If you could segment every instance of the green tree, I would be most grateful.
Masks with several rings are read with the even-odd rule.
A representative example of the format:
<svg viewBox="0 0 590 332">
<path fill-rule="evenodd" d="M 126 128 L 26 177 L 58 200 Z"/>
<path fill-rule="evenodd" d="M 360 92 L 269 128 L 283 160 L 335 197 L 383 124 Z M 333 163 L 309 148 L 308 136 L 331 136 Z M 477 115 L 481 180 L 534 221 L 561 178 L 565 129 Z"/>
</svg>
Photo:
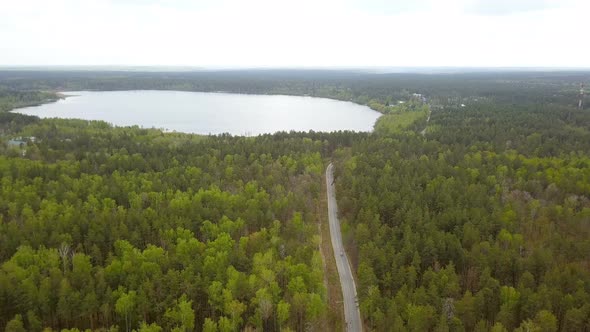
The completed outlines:
<svg viewBox="0 0 590 332">
<path fill-rule="evenodd" d="M 22 316 L 17 314 L 18 315 L 15 315 L 13 319 L 8 322 L 5 328 L 5 332 L 26 332 L 23 321 Z"/>
<path fill-rule="evenodd" d="M 279 327 L 279 331 L 281 329 L 283 325 L 287 322 L 290 316 L 290 304 L 281 300 L 277 305 L 277 315 Z"/>
<path fill-rule="evenodd" d="M 118 314 L 124 317 L 125 320 L 126 330 L 128 332 L 130 328 L 130 314 L 131 316 L 136 305 L 136 291 L 130 291 L 126 293 L 124 291 L 117 300 L 115 304 L 115 309 Z"/>
<path fill-rule="evenodd" d="M 218 331 L 221 332 L 231 332 L 236 330 L 238 328 L 237 327 L 233 325 L 230 319 L 224 316 L 223 316 L 219 318 L 218 323 Z"/>
<path fill-rule="evenodd" d="M 534 321 L 540 328 L 540 332 L 556 332 L 558 329 L 558 324 L 557 319 L 550 311 L 546 310 L 541 310 L 536 314 Z"/>
<path fill-rule="evenodd" d="M 218 331 L 217 327 L 217 323 L 209 318 L 206 318 L 203 325 L 203 332 L 216 332 Z"/>
<path fill-rule="evenodd" d="M 138 332 L 161 332 L 162 330 L 162 328 L 158 325 L 156 323 L 148 324 L 146 322 L 142 322 L 140 325 Z"/>
<path fill-rule="evenodd" d="M 187 300 L 187 297 L 184 293 L 176 302 L 176 307 L 172 309 L 166 309 L 165 317 L 172 319 L 175 322 L 180 325 L 179 328 L 184 331 L 193 331 L 194 327 L 195 314 L 192 308 L 192 301 Z"/>
<path fill-rule="evenodd" d="M 30 310 L 27 313 L 27 320 L 28 330 L 33 332 L 37 332 L 42 330 L 43 326 L 41 321 L 35 313 L 34 311 Z"/>
<path fill-rule="evenodd" d="M 407 326 L 409 331 L 425 331 L 429 330 L 434 326 L 436 321 L 435 314 L 435 310 L 431 306 L 427 306 L 410 304 L 407 308 Z"/>
<path fill-rule="evenodd" d="M 498 322 L 496 322 L 492 327 L 490 331 L 493 332 L 507 332 L 508 330 L 504 327 L 502 323 Z"/>
</svg>

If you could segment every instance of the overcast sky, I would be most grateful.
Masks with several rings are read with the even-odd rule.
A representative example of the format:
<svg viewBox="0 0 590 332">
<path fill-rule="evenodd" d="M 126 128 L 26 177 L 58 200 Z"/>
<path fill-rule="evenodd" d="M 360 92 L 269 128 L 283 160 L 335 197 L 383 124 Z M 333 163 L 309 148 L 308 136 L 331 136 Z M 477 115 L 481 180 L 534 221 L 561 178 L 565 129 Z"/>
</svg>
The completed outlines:
<svg viewBox="0 0 590 332">
<path fill-rule="evenodd" d="M 0 65 L 151 65 L 217 67 L 285 67 L 442 66 L 475 67 L 479 66 L 590 67 L 590 38 L 588 20 L 590 0 L 306 0 L 283 1 L 276 0 L 0 0 Z"/>
</svg>

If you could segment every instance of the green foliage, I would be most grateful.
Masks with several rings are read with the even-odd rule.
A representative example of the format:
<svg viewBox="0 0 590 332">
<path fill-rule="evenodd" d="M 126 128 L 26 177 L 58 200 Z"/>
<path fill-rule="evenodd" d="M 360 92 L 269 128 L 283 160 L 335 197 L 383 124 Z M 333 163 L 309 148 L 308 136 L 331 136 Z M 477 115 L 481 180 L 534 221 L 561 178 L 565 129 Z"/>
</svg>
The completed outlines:
<svg viewBox="0 0 590 332">
<path fill-rule="evenodd" d="M 537 314 L 534 320 L 535 323 L 540 327 L 540 331 L 545 332 L 554 332 L 558 330 L 558 325 L 557 318 L 550 311 L 546 310 L 542 310 L 537 313 Z"/>
<path fill-rule="evenodd" d="M 203 327 L 203 332 L 214 332 L 218 331 L 217 324 L 216 322 L 209 318 L 206 318 Z"/>
<path fill-rule="evenodd" d="M 149 324 L 142 322 L 140 325 L 138 332 L 161 332 L 162 330 L 162 328 L 155 323 Z"/>
<path fill-rule="evenodd" d="M 125 318 L 126 330 L 129 331 L 129 317 L 134 309 L 136 305 L 136 291 L 131 291 L 127 293 L 122 293 L 118 299 L 115 304 L 115 310 L 117 313 Z"/>
<path fill-rule="evenodd" d="M 279 134 L 250 138 L 225 136 L 204 137 L 132 128 L 113 128 L 101 122 L 53 119 L 36 122 L 24 128 L 21 135 L 38 137 L 26 158 L 0 154 L 0 306 L 0 327 L 4 327 L 17 313 L 25 318 L 23 324 L 27 330 L 37 330 L 41 327 L 95 329 L 117 325 L 126 332 L 134 329 L 191 331 L 201 327 L 213 330 L 239 330 L 256 326 L 258 322 L 268 330 L 299 329 L 322 320 L 326 310 L 323 265 L 317 252 L 317 217 L 323 161 L 321 153 L 339 145 L 341 137 L 358 134 Z M 297 287 L 290 287 L 289 280 L 297 280 Z"/>
<path fill-rule="evenodd" d="M 405 134 L 410 135 L 423 129 L 426 125 L 426 121 L 429 111 L 429 107 L 426 105 L 411 105 L 409 106 L 397 107 L 380 117 L 375 124 L 374 127 L 375 132 L 381 135 Z"/>
<path fill-rule="evenodd" d="M 317 225 L 324 159 L 334 158 L 340 212 L 357 275 L 360 308 L 368 328 L 379 331 L 528 331 L 582 331 L 589 328 L 590 276 L 588 269 L 590 201 L 590 113 L 570 107 L 578 81 L 589 79 L 586 73 L 533 74 L 524 73 L 440 75 L 375 74 L 271 71 L 261 76 L 259 72 L 193 73 L 140 73 L 115 75 L 107 73 L 0 73 L 0 110 L 53 100 L 57 96 L 39 89 L 169 89 L 307 95 L 354 101 L 384 113 L 372 133 L 280 133 L 252 138 L 171 134 L 136 127 L 114 128 L 102 121 L 44 120 L 0 111 L 0 134 L 2 142 L 14 136 L 35 137 L 24 157 L 0 143 L 0 328 L 12 331 L 40 329 L 174 331 L 296 330 L 321 329 L 326 307 L 322 258 L 318 253 Z M 432 109 L 425 137 L 418 135 Z M 413 95 L 414 91 L 429 95 L 426 101 Z"/>
<path fill-rule="evenodd" d="M 178 301 L 176 308 L 172 309 L 167 309 L 164 316 L 174 321 L 179 328 L 184 331 L 193 331 L 194 327 L 195 314 L 192 308 L 192 301 L 188 301 L 186 296 L 184 293 Z"/>
<path fill-rule="evenodd" d="M 376 135 L 352 143 L 351 148 L 337 152 L 336 182 L 341 216 L 351 224 L 350 252 L 356 253 L 358 288 L 362 313 L 371 330 L 386 331 L 393 329 L 397 319 L 405 330 L 432 330 L 499 331 L 526 330 L 553 331 L 561 329 L 583 330 L 588 322 L 588 295 L 590 291 L 590 273 L 588 269 L 590 198 L 590 148 L 587 130 L 571 129 L 590 127 L 590 113 L 577 111 L 565 105 L 517 103 L 506 105 L 485 100 L 463 107 L 449 105 L 434 107 L 425 140 L 416 134 L 421 126 L 400 120 L 398 129 L 388 113 L 376 124 Z M 385 314 L 392 307 L 400 308 L 399 319 Z"/>
<path fill-rule="evenodd" d="M 13 319 L 9 321 L 5 328 L 5 332 L 26 332 L 26 330 L 24 326 L 23 320 L 21 315 L 17 314 L 18 315 L 15 315 Z"/>
<path fill-rule="evenodd" d="M 21 107 L 33 106 L 47 102 L 55 101 L 61 97 L 61 95 L 52 92 L 36 91 L 24 91 L 4 86 L 0 82 L 0 114 L 10 110 Z"/>
</svg>

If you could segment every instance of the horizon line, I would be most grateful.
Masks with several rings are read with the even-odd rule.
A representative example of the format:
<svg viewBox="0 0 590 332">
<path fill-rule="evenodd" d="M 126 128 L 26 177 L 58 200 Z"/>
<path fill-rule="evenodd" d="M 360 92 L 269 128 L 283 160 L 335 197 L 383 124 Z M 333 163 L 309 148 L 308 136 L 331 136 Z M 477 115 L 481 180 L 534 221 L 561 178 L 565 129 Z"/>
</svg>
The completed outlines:
<svg viewBox="0 0 590 332">
<path fill-rule="evenodd" d="M 122 64 L 102 65 L 70 65 L 66 64 L 50 65 L 14 65 L 0 64 L 0 71 L 24 70 L 37 71 L 92 71 L 98 69 L 102 71 L 151 71 L 155 72 L 159 71 L 163 72 L 168 71 L 191 72 L 221 71 L 276 70 L 299 70 L 303 71 L 310 70 L 351 71 L 361 71 L 377 73 L 422 73 L 427 72 L 431 73 L 436 71 L 444 73 L 462 71 L 472 72 L 477 71 L 549 71 L 590 71 L 590 66 L 481 66 L 381 66 L 302 66 L 233 66 L 235 65 L 221 66 L 173 65 L 126 65 Z"/>
</svg>

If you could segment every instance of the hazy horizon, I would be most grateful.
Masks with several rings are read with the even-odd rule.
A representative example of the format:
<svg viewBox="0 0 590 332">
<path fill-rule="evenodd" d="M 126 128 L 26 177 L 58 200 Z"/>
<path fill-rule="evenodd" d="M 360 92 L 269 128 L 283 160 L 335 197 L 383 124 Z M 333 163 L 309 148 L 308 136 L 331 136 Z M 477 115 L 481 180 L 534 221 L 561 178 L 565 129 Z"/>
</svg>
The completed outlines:
<svg viewBox="0 0 590 332">
<path fill-rule="evenodd" d="M 102 71 L 141 72 L 207 72 L 240 71 L 333 71 L 369 73 L 382 74 L 431 74 L 505 72 L 585 72 L 590 71 L 590 67 L 534 67 L 480 66 L 387 66 L 284 66 L 280 67 L 244 66 L 194 66 L 144 65 L 143 66 L 118 64 L 110 65 L 4 65 L 0 64 L 0 71 L 45 71 L 49 72 L 70 71 L 90 72 L 94 71 L 98 72 Z"/>
</svg>

